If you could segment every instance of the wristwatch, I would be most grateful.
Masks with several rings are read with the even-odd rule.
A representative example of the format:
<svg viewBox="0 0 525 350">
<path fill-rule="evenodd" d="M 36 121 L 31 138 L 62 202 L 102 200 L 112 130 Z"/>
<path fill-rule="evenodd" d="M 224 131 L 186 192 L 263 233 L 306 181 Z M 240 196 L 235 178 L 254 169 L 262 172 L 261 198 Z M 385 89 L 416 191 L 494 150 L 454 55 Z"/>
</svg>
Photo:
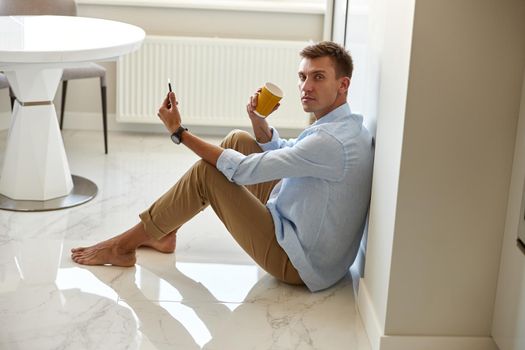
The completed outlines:
<svg viewBox="0 0 525 350">
<path fill-rule="evenodd" d="M 182 141 L 182 134 L 183 132 L 188 130 L 189 129 L 182 127 L 184 126 L 179 126 L 179 127 L 175 132 L 171 134 L 171 140 L 176 144 L 180 144 Z"/>
</svg>

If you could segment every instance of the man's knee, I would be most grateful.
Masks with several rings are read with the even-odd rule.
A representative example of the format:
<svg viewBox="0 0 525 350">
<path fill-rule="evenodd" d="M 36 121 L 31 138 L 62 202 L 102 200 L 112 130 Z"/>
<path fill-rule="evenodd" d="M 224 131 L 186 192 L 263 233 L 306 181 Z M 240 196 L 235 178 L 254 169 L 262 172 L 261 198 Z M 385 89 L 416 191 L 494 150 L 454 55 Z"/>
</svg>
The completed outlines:
<svg viewBox="0 0 525 350">
<path fill-rule="evenodd" d="M 234 149 L 238 150 L 240 145 L 248 143 L 253 143 L 256 141 L 251 134 L 243 130 L 235 129 L 230 132 L 221 142 L 221 147 L 226 148 Z"/>
<path fill-rule="evenodd" d="M 196 183 L 207 185 L 212 183 L 216 183 L 217 180 L 220 181 L 226 180 L 224 181 L 230 182 L 226 178 L 216 167 L 205 161 L 201 159 L 196 162 L 190 170 L 191 174 L 191 178 L 193 178 Z"/>
<path fill-rule="evenodd" d="M 198 170 L 196 171 L 203 172 L 207 172 L 211 170 L 215 170 L 218 171 L 215 166 L 214 166 L 202 159 L 201 159 L 194 163 L 194 168 Z"/>
</svg>

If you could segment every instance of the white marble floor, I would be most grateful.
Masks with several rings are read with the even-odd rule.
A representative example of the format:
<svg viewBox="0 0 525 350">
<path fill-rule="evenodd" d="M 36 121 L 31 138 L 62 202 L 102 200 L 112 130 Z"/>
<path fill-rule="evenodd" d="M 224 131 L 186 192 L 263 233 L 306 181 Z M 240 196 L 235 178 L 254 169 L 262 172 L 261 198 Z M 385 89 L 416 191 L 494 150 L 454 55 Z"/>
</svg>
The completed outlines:
<svg viewBox="0 0 525 350">
<path fill-rule="evenodd" d="M 102 133 L 87 131 L 65 131 L 64 140 L 72 173 L 87 177 L 98 185 L 99 192 L 95 199 L 84 205 L 65 210 L 35 213 L 0 211 L 0 349 L 97 349 L 244 349 L 340 349 L 369 350 L 370 346 L 356 310 L 350 276 L 329 290 L 312 294 L 303 287 L 294 287 L 280 283 L 261 270 L 235 243 L 211 209 L 205 210 L 179 231 L 176 254 L 163 254 L 147 249 L 140 249 L 136 266 L 131 268 L 101 266 L 87 267 L 75 264 L 69 258 L 70 247 L 91 244 L 121 232 L 138 221 L 138 214 L 174 183 L 197 157 L 183 147 L 176 147 L 166 135 L 110 133 L 110 155 L 103 155 Z M 5 151 L 6 131 L 0 133 L 0 155 Z"/>
</svg>

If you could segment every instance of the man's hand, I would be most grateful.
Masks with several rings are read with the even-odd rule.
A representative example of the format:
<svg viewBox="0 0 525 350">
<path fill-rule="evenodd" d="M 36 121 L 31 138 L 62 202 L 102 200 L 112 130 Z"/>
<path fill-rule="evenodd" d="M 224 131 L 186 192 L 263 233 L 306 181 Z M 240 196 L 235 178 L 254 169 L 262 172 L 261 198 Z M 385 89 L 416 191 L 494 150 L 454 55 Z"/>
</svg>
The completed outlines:
<svg viewBox="0 0 525 350">
<path fill-rule="evenodd" d="M 249 116 L 252 121 L 257 121 L 257 119 L 264 119 L 266 118 L 259 117 L 255 112 L 258 101 L 258 97 L 261 91 L 261 88 L 259 88 L 256 93 L 251 96 L 250 97 L 249 103 L 247 105 L 247 112 Z M 279 102 L 270 113 L 270 114 L 274 112 L 279 108 L 280 104 Z"/>
<path fill-rule="evenodd" d="M 158 111 L 157 115 L 162 121 L 169 132 L 172 133 L 176 131 L 181 125 L 181 118 L 180 113 L 177 106 L 178 102 L 174 93 L 173 92 L 169 92 Z"/>
<path fill-rule="evenodd" d="M 259 117 L 255 112 L 258 100 L 259 93 L 262 91 L 259 88 L 256 93 L 251 96 L 246 108 L 247 112 L 252 124 L 252 126 L 256 140 L 260 143 L 265 143 L 269 142 L 272 138 L 272 132 L 265 118 Z M 280 104 L 278 103 L 272 111 L 272 113 L 279 108 Z"/>
<path fill-rule="evenodd" d="M 182 143 L 194 152 L 201 158 L 214 166 L 216 166 L 217 161 L 223 150 L 222 148 L 214 145 L 205 141 L 188 131 L 185 131 Z M 174 93 L 173 92 L 169 92 L 158 111 L 158 115 L 170 133 L 175 132 L 181 125 L 181 117 L 177 106 L 178 102 Z"/>
</svg>

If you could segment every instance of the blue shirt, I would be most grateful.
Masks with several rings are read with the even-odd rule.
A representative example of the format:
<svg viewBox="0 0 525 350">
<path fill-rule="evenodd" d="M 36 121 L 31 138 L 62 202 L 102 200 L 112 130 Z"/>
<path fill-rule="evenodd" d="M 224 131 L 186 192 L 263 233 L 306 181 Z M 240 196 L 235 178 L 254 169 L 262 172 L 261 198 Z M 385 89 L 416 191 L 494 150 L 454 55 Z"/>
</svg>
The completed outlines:
<svg viewBox="0 0 525 350">
<path fill-rule="evenodd" d="M 324 116 L 307 128 L 295 139 L 283 140 L 274 128 L 271 141 L 260 145 L 264 152 L 246 156 L 232 149 L 225 149 L 217 161 L 217 167 L 229 180 L 241 185 L 253 184 L 282 178 L 273 190 L 266 204 L 273 218 L 277 240 L 286 253 L 308 288 L 312 291 L 322 290 L 336 283 L 347 273 L 357 254 L 365 223 L 370 198 L 373 156 L 372 137 L 362 123 L 362 116 L 351 113 L 349 105 L 344 104 Z"/>
</svg>

